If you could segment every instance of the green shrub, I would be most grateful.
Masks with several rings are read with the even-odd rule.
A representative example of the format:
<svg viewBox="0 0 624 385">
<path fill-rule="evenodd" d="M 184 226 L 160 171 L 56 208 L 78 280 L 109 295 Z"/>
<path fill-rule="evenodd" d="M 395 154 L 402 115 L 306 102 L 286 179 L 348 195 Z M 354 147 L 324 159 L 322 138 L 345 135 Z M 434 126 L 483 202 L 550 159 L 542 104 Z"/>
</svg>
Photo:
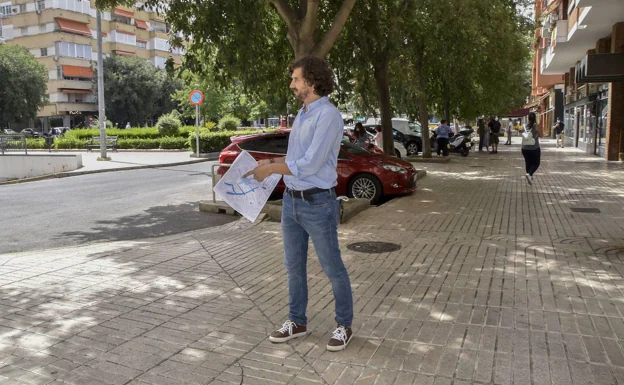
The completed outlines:
<svg viewBox="0 0 624 385">
<path fill-rule="evenodd" d="M 163 149 L 187 149 L 188 147 L 188 139 L 183 137 L 163 137 L 165 138 L 160 138 L 160 148 Z"/>
<path fill-rule="evenodd" d="M 153 139 L 162 137 L 157 128 L 153 127 L 148 127 L 144 128 L 120 129 L 106 129 L 106 136 L 118 136 L 119 139 Z M 65 138 L 82 139 L 91 139 L 94 135 L 99 137 L 100 133 L 98 129 L 85 129 L 83 130 L 72 130 L 65 134 Z"/>
<path fill-rule="evenodd" d="M 161 116 L 158 120 L 157 125 L 156 125 L 159 132 L 162 136 L 178 136 L 181 124 L 180 120 L 176 117 L 170 114 Z"/>
<path fill-rule="evenodd" d="M 63 138 L 56 138 L 54 142 L 54 146 L 56 150 L 63 149 L 85 149 L 87 141 L 86 139 L 81 139 L 69 138 L 65 137 Z"/>
<path fill-rule="evenodd" d="M 27 138 L 27 148 L 30 149 L 43 149 L 47 148 L 45 145 L 45 139 L 39 139 Z"/>
<path fill-rule="evenodd" d="M 155 138 L 153 139 L 119 139 L 116 146 L 120 149 L 158 149 L 160 146 L 160 138 Z"/>
<path fill-rule="evenodd" d="M 262 131 L 256 130 L 252 130 L 238 131 L 205 132 L 200 132 L 199 138 L 200 146 L 200 153 L 204 153 L 219 152 L 232 143 L 230 137 L 261 133 Z M 188 146 L 192 152 L 196 152 L 196 137 L 194 132 L 190 132 L 188 139 Z M 269 130 L 263 132 L 272 132 L 276 130 Z"/>
<path fill-rule="evenodd" d="M 241 125 L 241 123 L 240 119 L 239 119 L 234 116 L 230 115 L 225 115 L 219 122 L 218 126 L 220 131 L 236 131 L 237 127 Z"/>
<path fill-rule="evenodd" d="M 204 126 L 205 131 L 211 132 L 212 131 L 218 131 L 219 129 L 216 123 L 211 121 L 209 121 L 205 123 Z"/>
</svg>

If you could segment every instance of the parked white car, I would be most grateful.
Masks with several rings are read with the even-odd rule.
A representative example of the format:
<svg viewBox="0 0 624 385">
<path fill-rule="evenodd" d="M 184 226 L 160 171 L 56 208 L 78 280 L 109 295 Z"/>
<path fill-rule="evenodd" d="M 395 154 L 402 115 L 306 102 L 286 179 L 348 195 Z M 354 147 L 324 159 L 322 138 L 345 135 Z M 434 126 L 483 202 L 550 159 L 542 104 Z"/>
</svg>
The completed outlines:
<svg viewBox="0 0 624 385">
<path fill-rule="evenodd" d="M 399 158 L 403 158 L 407 156 L 408 155 L 407 150 L 403 144 L 401 142 L 394 140 L 395 156 Z M 352 136 L 354 135 L 354 126 L 344 126 L 344 128 L 345 132 Z M 367 134 L 371 143 L 374 142 L 374 135 L 367 131 Z"/>
</svg>

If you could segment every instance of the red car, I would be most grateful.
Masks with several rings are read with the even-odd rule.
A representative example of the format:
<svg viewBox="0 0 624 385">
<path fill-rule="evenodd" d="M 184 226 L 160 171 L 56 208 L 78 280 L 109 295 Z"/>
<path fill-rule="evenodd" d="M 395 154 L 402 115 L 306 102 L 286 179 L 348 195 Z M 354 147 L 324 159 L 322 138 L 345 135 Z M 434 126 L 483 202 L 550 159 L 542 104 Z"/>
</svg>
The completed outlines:
<svg viewBox="0 0 624 385">
<path fill-rule="evenodd" d="M 410 163 L 394 157 L 369 152 L 347 140 L 343 140 L 338 158 L 338 183 L 335 190 L 338 195 L 368 199 L 375 205 L 382 195 L 389 196 L 408 194 L 416 190 L 416 171 Z M 222 150 L 219 160 L 221 164 L 231 164 L 244 149 L 257 160 L 286 156 L 290 131 L 280 131 L 272 133 L 265 133 L 234 137 L 231 138 L 232 144 Z M 285 186 L 281 180 L 274 192 L 279 193 L 284 192 Z M 218 174 L 222 175 L 227 171 L 227 167 L 219 167 Z"/>
</svg>

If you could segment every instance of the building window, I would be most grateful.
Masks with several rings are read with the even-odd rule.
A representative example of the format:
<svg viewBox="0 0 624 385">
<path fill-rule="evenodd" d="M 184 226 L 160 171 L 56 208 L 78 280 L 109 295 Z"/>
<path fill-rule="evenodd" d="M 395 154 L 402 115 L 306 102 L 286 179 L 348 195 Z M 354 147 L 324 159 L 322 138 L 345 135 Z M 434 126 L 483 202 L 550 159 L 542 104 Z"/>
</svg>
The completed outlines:
<svg viewBox="0 0 624 385">
<path fill-rule="evenodd" d="M 37 8 L 40 12 L 41 11 L 45 10 L 46 6 L 45 8 L 45 0 L 39 0 L 41 1 L 37 1 Z"/>
<path fill-rule="evenodd" d="M 26 4 L 20 4 L 19 8 L 19 12 L 21 13 L 25 13 L 27 12 L 27 8 Z"/>
<path fill-rule="evenodd" d="M 59 80 L 63 78 L 62 66 L 57 66 L 57 79 L 59 79 Z"/>
<path fill-rule="evenodd" d="M 69 57 L 86 59 L 91 60 L 92 56 L 92 49 L 91 45 L 87 45 L 79 44 L 64 42 L 56 42 L 56 51 L 59 56 L 65 57 Z"/>
<path fill-rule="evenodd" d="M 147 44 L 144 42 L 137 41 L 136 44 L 137 47 L 140 48 L 145 48 L 143 49 L 147 48 Z"/>
<path fill-rule="evenodd" d="M 121 43 L 131 45 L 136 45 L 136 36 L 117 31 L 114 34 L 114 41 L 118 43 Z"/>
<path fill-rule="evenodd" d="M 28 34 L 28 27 L 22 27 L 20 30 L 21 36 L 27 36 Z"/>
<path fill-rule="evenodd" d="M 11 5 L 7 5 L 5 6 L 0 6 L 0 20 L 1 18 L 10 17 L 11 15 Z"/>
<path fill-rule="evenodd" d="M 40 51 L 41 56 L 40 54 L 40 56 L 45 57 L 43 56 L 48 56 L 47 49 L 48 48 L 41 48 Z"/>
<path fill-rule="evenodd" d="M 115 22 L 119 22 L 125 24 L 132 25 L 132 20 L 131 18 L 119 15 L 113 14 L 111 18 L 111 21 Z"/>
<path fill-rule="evenodd" d="M 47 28 L 46 25 L 40 25 L 40 28 L 39 26 L 40 33 L 45 33 L 47 32 Z"/>
</svg>

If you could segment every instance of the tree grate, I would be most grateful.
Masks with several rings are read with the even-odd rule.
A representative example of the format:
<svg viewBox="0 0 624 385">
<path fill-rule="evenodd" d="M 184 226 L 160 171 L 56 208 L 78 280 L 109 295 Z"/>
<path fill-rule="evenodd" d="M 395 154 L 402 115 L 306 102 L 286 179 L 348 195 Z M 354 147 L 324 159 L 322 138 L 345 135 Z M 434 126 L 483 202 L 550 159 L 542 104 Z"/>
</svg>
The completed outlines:
<svg viewBox="0 0 624 385">
<path fill-rule="evenodd" d="M 362 253 L 377 254 L 391 252 L 396 251 L 401 249 L 401 245 L 392 243 L 384 242 L 358 242 L 356 243 L 352 243 L 347 246 L 348 249 L 354 251 Z"/>
<path fill-rule="evenodd" d="M 596 208 L 588 208 L 576 207 L 575 208 L 571 208 L 569 209 L 573 212 L 580 213 L 601 213 L 601 210 Z"/>
</svg>

